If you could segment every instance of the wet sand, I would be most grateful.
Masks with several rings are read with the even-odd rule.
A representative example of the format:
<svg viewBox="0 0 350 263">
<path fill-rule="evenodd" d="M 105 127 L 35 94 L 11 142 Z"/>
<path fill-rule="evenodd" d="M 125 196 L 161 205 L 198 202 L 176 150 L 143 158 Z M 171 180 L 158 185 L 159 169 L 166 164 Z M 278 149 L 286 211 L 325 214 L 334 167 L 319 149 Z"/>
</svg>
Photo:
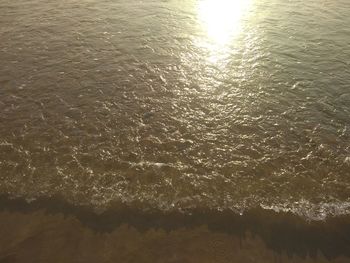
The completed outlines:
<svg viewBox="0 0 350 263">
<path fill-rule="evenodd" d="M 121 206 L 112 210 L 97 214 L 84 207 L 75 207 L 58 199 L 43 199 L 28 203 L 20 199 L 15 200 L 2 196 L 0 200 L 1 207 L 0 216 L 0 262 L 164 262 L 340 262 L 350 262 L 350 217 L 329 218 L 325 221 L 306 221 L 297 216 L 286 213 L 278 213 L 261 209 L 252 210 L 242 216 L 225 211 L 218 212 L 210 211 L 193 211 L 189 214 L 162 213 L 155 211 L 139 211 Z"/>
</svg>

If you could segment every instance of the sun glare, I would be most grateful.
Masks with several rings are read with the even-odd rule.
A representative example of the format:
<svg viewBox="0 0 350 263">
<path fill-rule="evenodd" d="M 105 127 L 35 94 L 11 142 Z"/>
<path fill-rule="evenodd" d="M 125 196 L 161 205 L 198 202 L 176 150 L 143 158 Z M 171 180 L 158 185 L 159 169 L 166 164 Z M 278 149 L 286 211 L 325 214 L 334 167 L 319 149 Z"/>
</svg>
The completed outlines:
<svg viewBox="0 0 350 263">
<path fill-rule="evenodd" d="M 198 13 L 200 21 L 202 25 L 206 31 L 209 38 L 214 44 L 220 46 L 224 46 L 228 44 L 241 30 L 242 20 L 248 9 L 250 5 L 252 0 L 199 0 L 198 5 Z"/>
</svg>

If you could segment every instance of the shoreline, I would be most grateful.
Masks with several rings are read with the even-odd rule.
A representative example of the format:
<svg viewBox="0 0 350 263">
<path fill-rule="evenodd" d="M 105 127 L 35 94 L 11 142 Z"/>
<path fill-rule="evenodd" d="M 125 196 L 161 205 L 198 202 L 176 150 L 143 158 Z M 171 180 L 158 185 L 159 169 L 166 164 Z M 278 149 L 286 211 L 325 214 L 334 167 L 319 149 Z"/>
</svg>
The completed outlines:
<svg viewBox="0 0 350 263">
<path fill-rule="evenodd" d="M 189 214 L 171 212 L 167 213 L 155 210 L 149 211 L 143 211 L 124 206 L 98 214 L 86 207 L 72 205 L 59 198 L 41 198 L 29 203 L 22 199 L 11 199 L 3 194 L 0 198 L 0 224 L 4 234 L 9 232 L 4 231 L 13 228 L 14 233 L 3 235 L 3 239 L 9 239 L 8 243 L 14 243 L 19 237 L 15 229 L 23 229 L 21 233 L 39 232 L 45 236 L 49 224 L 53 229 L 50 233 L 63 239 L 70 238 L 72 234 L 62 235 L 60 228 L 63 225 L 69 229 L 80 230 L 72 235 L 77 239 L 81 239 L 86 231 L 98 236 L 110 236 L 112 239 L 106 243 L 118 238 L 121 230 L 129 239 L 136 232 L 138 236 L 137 240 L 147 240 L 149 233 L 158 233 L 160 240 L 167 240 L 176 234 L 179 239 L 177 245 L 181 246 L 181 240 L 198 232 L 205 232 L 204 236 L 210 241 L 213 236 L 221 235 L 224 248 L 229 252 L 232 246 L 238 249 L 245 242 L 259 245 L 260 252 L 268 251 L 275 255 L 284 255 L 291 260 L 296 257 L 300 260 L 315 259 L 323 258 L 327 262 L 336 262 L 345 258 L 343 262 L 350 262 L 350 216 L 331 217 L 324 221 L 307 221 L 300 217 L 291 213 L 279 213 L 271 210 L 257 209 L 250 210 L 242 215 L 236 214 L 231 211 L 194 210 Z M 7 257 L 3 248 L 0 252 L 0 263 L 7 262 L 1 259 Z M 152 241 L 148 246 L 156 246 L 157 242 Z M 14 251 L 22 251 L 17 246 Z M 203 250 L 207 245 L 202 243 Z M 157 252 L 151 249 L 148 253 Z M 34 226 L 25 222 L 33 222 Z M 42 223 L 36 226 L 36 222 Z M 95 243 L 94 238 L 90 242 Z M 195 257 L 200 255 L 189 255 Z M 18 262 L 28 262 L 19 260 Z M 28 238 L 32 239 L 30 234 Z M 218 262 L 222 261 L 214 259 Z"/>
</svg>

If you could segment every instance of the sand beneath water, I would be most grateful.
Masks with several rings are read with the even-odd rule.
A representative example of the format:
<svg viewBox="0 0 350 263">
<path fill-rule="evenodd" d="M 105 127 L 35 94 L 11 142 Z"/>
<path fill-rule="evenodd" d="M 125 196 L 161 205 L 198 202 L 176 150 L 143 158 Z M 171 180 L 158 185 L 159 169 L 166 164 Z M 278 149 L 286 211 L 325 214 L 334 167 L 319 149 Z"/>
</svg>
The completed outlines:
<svg viewBox="0 0 350 263">
<path fill-rule="evenodd" d="M 280 262 L 319 262 L 329 262 L 346 263 L 350 262 L 350 258 L 343 256 L 337 256 L 327 259 L 320 251 L 313 255 L 294 255 L 284 251 L 277 251 L 268 247 L 259 236 L 253 236 L 248 230 L 243 237 L 220 231 L 210 230 L 206 224 L 189 227 L 181 227 L 171 230 L 166 230 L 162 228 L 151 228 L 140 230 L 127 224 L 122 224 L 109 231 L 99 231 L 85 225 L 75 216 L 71 216 L 60 213 L 49 213 L 42 209 L 36 211 L 24 212 L 4 211 L 0 212 L 0 263 L 25 262 L 100 262 L 163 262 L 199 263 L 214 262 L 218 263 L 225 262 L 259 262 L 263 263 Z"/>
</svg>

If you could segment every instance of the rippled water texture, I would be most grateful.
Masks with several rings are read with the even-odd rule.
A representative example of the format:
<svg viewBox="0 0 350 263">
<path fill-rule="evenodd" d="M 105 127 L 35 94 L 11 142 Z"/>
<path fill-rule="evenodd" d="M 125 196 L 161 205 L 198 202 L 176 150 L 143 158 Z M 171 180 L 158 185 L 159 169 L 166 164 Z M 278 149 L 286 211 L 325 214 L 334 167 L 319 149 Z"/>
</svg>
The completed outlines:
<svg viewBox="0 0 350 263">
<path fill-rule="evenodd" d="M 60 195 L 71 203 L 90 205 L 97 209 L 104 209 L 113 204 L 122 202 L 132 206 L 165 210 L 210 209 L 230 209 L 240 212 L 258 206 L 280 210 L 291 210 L 311 218 L 321 218 L 330 214 L 350 213 L 350 2 L 346 0 L 309 0 L 305 1 L 265 0 L 236 1 L 214 0 L 124 1 L 120 0 L 91 1 L 80 0 L 50 1 L 34 0 L 18 1 L 0 0 L 0 193 L 30 199 Z"/>
</svg>

